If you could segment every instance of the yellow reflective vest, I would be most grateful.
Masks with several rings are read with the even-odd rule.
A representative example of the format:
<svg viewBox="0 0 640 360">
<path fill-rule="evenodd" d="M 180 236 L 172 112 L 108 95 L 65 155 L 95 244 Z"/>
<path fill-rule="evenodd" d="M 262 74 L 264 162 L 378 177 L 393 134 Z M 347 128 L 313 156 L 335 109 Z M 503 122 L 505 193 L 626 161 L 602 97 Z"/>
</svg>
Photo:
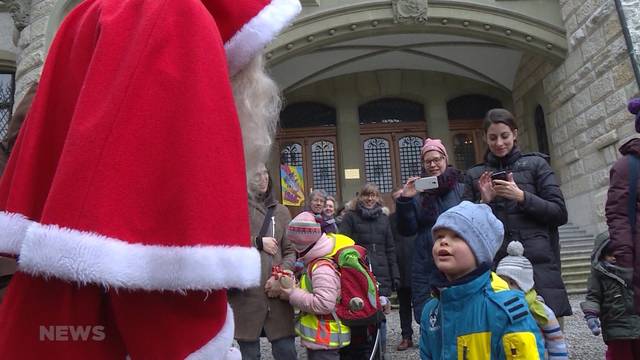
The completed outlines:
<svg viewBox="0 0 640 360">
<path fill-rule="evenodd" d="M 306 341 L 331 348 L 341 348 L 350 344 L 350 331 L 349 327 L 343 324 L 337 316 L 334 309 L 333 314 L 323 315 L 319 315 L 307 313 L 300 313 L 296 319 L 295 326 L 296 334 Z M 326 256 L 327 258 L 331 257 L 340 249 L 346 246 L 354 245 L 354 241 L 346 236 L 338 234 L 328 234 L 329 237 L 335 240 L 335 244 L 331 253 Z M 300 288 L 308 292 L 312 292 L 311 280 L 305 270 L 300 281 Z M 318 264 L 314 264 L 312 269 L 308 271 L 313 271 Z"/>
</svg>

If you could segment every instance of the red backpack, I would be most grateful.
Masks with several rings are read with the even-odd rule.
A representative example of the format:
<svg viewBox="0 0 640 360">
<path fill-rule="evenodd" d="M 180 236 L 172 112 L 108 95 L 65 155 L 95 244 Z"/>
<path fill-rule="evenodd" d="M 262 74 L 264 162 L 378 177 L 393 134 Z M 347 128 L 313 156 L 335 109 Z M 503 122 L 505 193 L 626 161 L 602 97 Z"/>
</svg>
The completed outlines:
<svg viewBox="0 0 640 360">
<path fill-rule="evenodd" d="M 358 245 L 354 245 L 352 240 L 345 235 L 337 234 L 326 234 L 328 236 L 336 239 L 336 250 L 334 247 L 334 255 L 317 259 L 308 264 L 307 273 L 311 281 L 311 269 L 320 262 L 325 262 L 334 268 L 340 277 L 341 290 L 336 305 L 336 313 L 339 319 L 347 326 L 361 326 L 374 324 L 383 320 L 384 316 L 380 302 L 377 283 L 366 259 L 366 249 Z"/>
</svg>

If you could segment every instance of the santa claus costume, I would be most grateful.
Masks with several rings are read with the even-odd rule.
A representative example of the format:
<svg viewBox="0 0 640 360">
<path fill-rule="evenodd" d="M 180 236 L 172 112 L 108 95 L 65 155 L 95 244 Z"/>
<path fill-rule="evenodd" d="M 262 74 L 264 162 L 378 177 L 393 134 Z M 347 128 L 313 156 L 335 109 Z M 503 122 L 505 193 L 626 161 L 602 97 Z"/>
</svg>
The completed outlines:
<svg viewBox="0 0 640 360">
<path fill-rule="evenodd" d="M 0 253 L 17 255 L 19 267 L 0 309 L 0 351 L 2 359 L 173 359 L 221 359 L 228 357 L 233 338 L 233 317 L 227 304 L 225 288 L 245 288 L 258 285 L 260 264 L 258 253 L 250 248 L 245 171 L 241 134 L 229 79 L 263 49 L 301 11 L 298 0 L 84 0 L 65 18 L 50 49 L 37 93 L 0 184 Z"/>
</svg>

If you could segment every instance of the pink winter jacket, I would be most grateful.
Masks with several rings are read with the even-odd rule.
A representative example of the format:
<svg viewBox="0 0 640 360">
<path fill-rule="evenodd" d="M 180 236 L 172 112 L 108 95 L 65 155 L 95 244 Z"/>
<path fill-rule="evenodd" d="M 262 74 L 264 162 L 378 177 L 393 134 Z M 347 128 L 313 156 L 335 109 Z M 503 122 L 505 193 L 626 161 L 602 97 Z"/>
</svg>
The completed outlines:
<svg viewBox="0 0 640 360">
<path fill-rule="evenodd" d="M 335 310 L 337 299 L 340 293 L 340 280 L 339 276 L 331 266 L 323 265 L 319 263 L 312 272 L 311 276 L 313 292 L 311 293 L 299 288 L 295 288 L 290 295 L 289 302 L 295 307 L 306 313 L 321 315 L 329 314 Z M 335 241 L 323 234 L 313 247 L 302 259 L 306 267 L 312 261 L 318 258 L 329 254 L 333 249 Z M 325 346 L 301 340 L 301 344 L 307 348 L 312 349 L 328 349 Z"/>
</svg>

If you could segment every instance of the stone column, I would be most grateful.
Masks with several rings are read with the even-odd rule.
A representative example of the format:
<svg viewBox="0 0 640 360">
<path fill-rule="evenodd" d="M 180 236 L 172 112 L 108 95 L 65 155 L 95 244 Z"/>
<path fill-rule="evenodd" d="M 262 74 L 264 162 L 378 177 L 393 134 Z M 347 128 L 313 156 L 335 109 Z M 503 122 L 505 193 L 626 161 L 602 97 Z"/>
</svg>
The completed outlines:
<svg viewBox="0 0 640 360">
<path fill-rule="evenodd" d="M 353 78 L 350 75 L 337 79 L 334 85 L 336 89 L 335 97 L 336 101 L 337 124 L 337 141 L 339 165 L 337 175 L 343 203 L 350 200 L 360 189 L 365 180 L 365 176 L 362 161 L 362 146 L 360 136 L 360 132 L 358 114 L 358 102 L 355 91 Z M 345 169 L 358 169 L 360 174 L 360 179 L 345 179 Z"/>
<path fill-rule="evenodd" d="M 453 147 L 453 144 L 450 138 L 449 126 L 447 108 L 447 101 L 446 94 L 444 94 L 435 87 L 429 87 L 425 95 L 424 102 L 426 106 L 427 133 L 428 137 L 441 139 L 448 151 L 452 151 Z"/>
</svg>

